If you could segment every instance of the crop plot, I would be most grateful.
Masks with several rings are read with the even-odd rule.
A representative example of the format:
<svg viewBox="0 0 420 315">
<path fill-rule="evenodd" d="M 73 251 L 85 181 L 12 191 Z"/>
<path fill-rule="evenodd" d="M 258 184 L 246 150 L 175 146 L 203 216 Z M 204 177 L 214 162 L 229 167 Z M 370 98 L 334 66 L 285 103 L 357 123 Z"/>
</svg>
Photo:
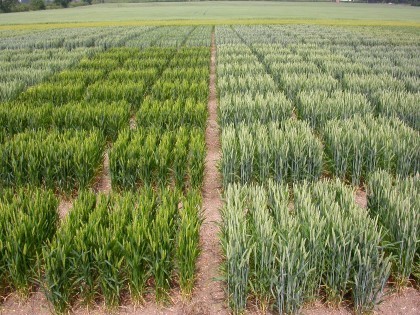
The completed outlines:
<svg viewBox="0 0 420 315">
<path fill-rule="evenodd" d="M 292 182 L 306 180 L 316 180 L 321 176 L 323 161 L 323 155 L 322 144 L 312 133 L 308 125 L 304 122 L 293 120 L 283 121 L 282 128 L 278 127 L 274 124 L 265 125 L 255 123 L 249 126 L 241 125 L 235 128 L 230 126 L 223 129 L 222 138 L 222 153 L 221 166 L 224 177 L 224 184 L 235 182 L 247 183 L 254 182 L 264 182 L 270 178 L 280 182 Z"/>
<path fill-rule="evenodd" d="M 62 48 L 56 48 L 47 50 L 40 49 L 30 50 L 18 49 L 20 50 L 1 50 L 0 53 L 0 102 L 12 100 L 27 87 L 41 82 L 55 72 L 73 65 L 83 56 L 94 51 L 94 48 L 78 48 L 70 51 Z"/>
<path fill-rule="evenodd" d="M 55 131 L 49 132 L 44 130 L 33 132 L 27 132 L 18 134 L 1 146 L 2 154 L 3 157 L 1 167 L 1 185 L 7 187 L 16 187 L 30 185 L 62 190 L 64 192 L 71 193 L 73 189 L 84 189 L 89 187 L 93 180 L 97 170 L 101 164 L 102 160 L 102 154 L 105 142 L 100 133 L 94 131 L 90 132 L 84 131 L 68 131 L 61 133 Z"/>
<path fill-rule="evenodd" d="M 7 189 L 2 190 L 0 197 L 0 235 L 1 239 L 0 246 L 0 293 L 3 293 L 7 287 L 12 287 L 17 290 L 22 294 L 27 294 L 34 284 L 34 278 L 37 278 L 42 259 L 41 256 L 42 248 L 45 243 L 53 238 L 56 231 L 59 218 L 56 210 L 58 205 L 58 200 L 54 195 L 52 191 L 45 191 L 29 186 L 26 188 L 15 190 Z"/>
<path fill-rule="evenodd" d="M 61 226 L 51 244 L 43 252 L 45 263 L 45 284 L 48 290 L 47 297 L 57 312 L 67 311 L 77 298 L 88 304 L 92 303 L 98 296 L 102 296 L 107 307 L 114 307 L 120 304 L 123 295 L 129 294 L 134 303 L 141 303 L 151 276 L 154 280 L 157 301 L 166 299 L 175 271 L 182 290 L 186 295 L 190 294 L 194 283 L 195 261 L 199 252 L 197 246 L 200 221 L 199 214 L 200 196 L 198 192 L 191 192 L 182 197 L 182 192 L 166 189 L 156 193 L 150 187 L 135 193 L 131 192 L 109 196 L 84 193 L 78 197 L 72 210 Z M 177 208 L 182 203 L 182 212 Z"/>
<path fill-rule="evenodd" d="M 321 181 L 314 184 L 293 185 L 293 211 L 290 211 L 288 186 L 269 181 L 266 186 L 250 186 L 228 185 L 225 193 L 227 201 L 222 213 L 224 224 L 222 236 L 223 249 L 226 256 L 225 271 L 228 280 L 228 290 L 231 308 L 240 311 L 245 309 L 248 294 L 253 295 L 263 309 L 273 303 L 280 313 L 296 313 L 304 302 L 316 298 L 320 285 L 325 288 L 326 299 L 333 303 L 339 304 L 345 296 L 351 293 L 356 312 L 363 312 L 371 308 L 379 291 L 383 289 L 390 270 L 390 263 L 380 244 L 383 236 L 374 219 L 369 218 L 369 214 L 354 204 L 352 190 L 338 182 Z M 248 209 L 248 213 L 243 210 Z"/>
</svg>

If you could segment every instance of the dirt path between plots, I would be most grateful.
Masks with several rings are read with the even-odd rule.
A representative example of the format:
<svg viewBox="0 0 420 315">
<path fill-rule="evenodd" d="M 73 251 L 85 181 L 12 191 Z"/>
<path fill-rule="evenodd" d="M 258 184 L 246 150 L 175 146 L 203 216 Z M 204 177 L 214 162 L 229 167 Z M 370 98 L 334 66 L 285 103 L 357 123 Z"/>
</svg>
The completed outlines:
<svg viewBox="0 0 420 315">
<path fill-rule="evenodd" d="M 189 314 L 225 314 L 227 311 L 224 306 L 224 294 L 222 283 L 214 279 L 220 276 L 218 272 L 221 262 L 221 253 L 218 238 L 219 229 L 218 225 L 221 219 L 219 211 L 222 205 L 220 194 L 221 184 L 220 174 L 217 168 L 217 164 L 220 156 L 219 127 L 217 121 L 217 100 L 216 77 L 216 50 L 214 32 L 213 31 L 212 35 L 210 78 L 210 90 L 208 106 L 209 117 L 206 132 L 206 140 L 207 154 L 205 167 L 204 184 L 202 193 L 203 197 L 204 221 L 201 229 L 200 238 L 202 252 L 198 261 L 198 279 Z"/>
<path fill-rule="evenodd" d="M 109 155 L 109 150 L 111 149 L 106 149 L 104 156 L 102 171 L 102 173 L 98 181 L 95 186 L 95 189 L 94 189 L 96 193 L 103 193 L 108 194 L 111 192 L 112 188 L 111 183 L 110 168 Z"/>
</svg>

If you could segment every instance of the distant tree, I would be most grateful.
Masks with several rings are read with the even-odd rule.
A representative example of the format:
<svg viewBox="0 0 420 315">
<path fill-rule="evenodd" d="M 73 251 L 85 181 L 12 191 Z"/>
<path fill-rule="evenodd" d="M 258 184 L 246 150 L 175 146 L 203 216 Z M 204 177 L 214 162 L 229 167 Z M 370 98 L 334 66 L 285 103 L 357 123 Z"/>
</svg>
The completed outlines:
<svg viewBox="0 0 420 315">
<path fill-rule="evenodd" d="M 45 10 L 46 8 L 44 0 L 30 0 L 30 6 L 32 10 Z"/>
<path fill-rule="evenodd" d="M 92 4 L 92 0 L 83 0 L 83 2 L 88 4 L 91 5 Z"/>
<path fill-rule="evenodd" d="M 67 8 L 70 2 L 70 0 L 54 0 L 54 3 L 61 6 L 65 8 Z"/>
<path fill-rule="evenodd" d="M 18 0 L 0 0 L 0 11 L 5 12 L 11 12 L 15 6 L 19 3 Z"/>
</svg>

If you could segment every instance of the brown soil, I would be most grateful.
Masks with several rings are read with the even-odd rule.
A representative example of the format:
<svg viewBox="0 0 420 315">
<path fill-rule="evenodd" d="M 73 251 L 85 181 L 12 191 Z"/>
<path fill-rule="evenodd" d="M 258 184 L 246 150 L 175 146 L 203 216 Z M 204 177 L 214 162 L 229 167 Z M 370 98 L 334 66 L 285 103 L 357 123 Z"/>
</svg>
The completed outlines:
<svg viewBox="0 0 420 315">
<path fill-rule="evenodd" d="M 65 198 L 61 199 L 59 204 L 58 209 L 59 216 L 61 220 L 64 219 L 73 206 L 73 200 L 71 199 L 63 199 Z"/>
<path fill-rule="evenodd" d="M 133 130 L 137 128 L 137 124 L 136 117 L 134 114 L 130 119 L 129 125 L 131 130 Z"/>
<path fill-rule="evenodd" d="M 207 152 L 203 192 L 204 221 L 202 226 L 200 238 L 202 252 L 198 262 L 198 281 L 190 308 L 186 314 L 227 314 L 224 304 L 225 297 L 221 281 L 215 281 L 215 278 L 219 277 L 218 269 L 221 262 L 221 254 L 218 239 L 218 235 L 219 229 L 218 224 L 221 219 L 219 211 L 222 205 L 220 194 L 221 184 L 220 174 L 217 168 L 217 162 L 220 157 L 219 128 L 217 121 L 217 103 L 216 80 L 216 55 L 215 38 L 213 33 L 212 38 L 210 77 L 210 93 L 208 106 L 209 118 L 206 133 L 206 140 Z"/>
<path fill-rule="evenodd" d="M 98 181 L 95 186 L 95 191 L 98 193 L 103 193 L 108 194 L 110 193 L 112 189 L 111 182 L 110 170 L 109 157 L 109 152 L 108 149 L 105 153 L 104 157 L 103 168 L 102 173 Z"/>
<path fill-rule="evenodd" d="M 3 305 L 0 305 L 0 315 L 8 315 L 12 314 L 21 315 L 48 315 L 53 313 L 49 309 L 49 305 L 43 293 L 39 292 L 34 292 L 30 297 L 25 300 L 18 296 L 14 293 L 7 297 Z"/>
<path fill-rule="evenodd" d="M 180 301 L 174 301 L 175 305 L 169 308 L 162 306 L 158 306 L 153 302 L 147 302 L 145 306 L 141 307 L 136 307 L 132 305 L 123 306 L 113 312 L 106 311 L 104 307 L 100 306 L 93 306 L 89 310 L 82 307 L 75 309 L 73 313 L 79 315 L 103 315 L 107 314 L 148 315 L 168 314 L 173 315 L 209 315 L 213 314 L 209 309 L 209 305 L 197 303 L 197 301 L 194 297 L 192 303 L 184 304 Z M 385 298 L 383 303 L 375 308 L 374 314 L 389 315 L 415 315 L 420 314 L 420 292 L 413 288 L 407 288 L 400 294 L 395 293 Z M 31 297 L 24 301 L 14 294 L 11 294 L 0 308 L 0 315 L 48 315 L 52 314 L 48 307 L 48 304 L 43 293 L 35 292 Z M 353 314 L 351 309 L 344 307 L 332 308 L 318 301 L 313 304 L 302 309 L 301 314 L 306 315 L 348 315 Z M 265 314 L 255 308 L 252 308 L 245 313 L 251 315 Z M 222 311 L 227 314 L 227 310 Z M 212 301 L 207 302 L 212 303 Z"/>
<path fill-rule="evenodd" d="M 350 315 L 352 314 L 351 310 L 348 309 L 344 307 L 329 307 L 317 300 L 314 304 L 307 306 L 304 307 L 302 311 L 302 315 Z"/>
<path fill-rule="evenodd" d="M 367 209 L 367 195 L 366 191 L 364 191 L 360 189 L 358 189 L 355 194 L 355 202 L 361 207 L 365 209 Z"/>
<path fill-rule="evenodd" d="M 405 288 L 400 294 L 394 293 L 384 297 L 384 301 L 376 307 L 373 313 L 375 314 L 388 315 L 416 315 L 420 314 L 420 292 L 413 288 Z M 302 315 L 348 315 L 353 314 L 351 309 L 343 307 L 334 308 L 328 307 L 320 302 L 317 302 L 313 305 L 305 307 L 302 311 Z"/>
<path fill-rule="evenodd" d="M 406 288 L 399 294 L 395 293 L 384 299 L 384 302 L 378 306 L 375 313 L 377 314 L 390 315 L 416 315 L 420 314 L 420 292 L 413 288 Z"/>
</svg>

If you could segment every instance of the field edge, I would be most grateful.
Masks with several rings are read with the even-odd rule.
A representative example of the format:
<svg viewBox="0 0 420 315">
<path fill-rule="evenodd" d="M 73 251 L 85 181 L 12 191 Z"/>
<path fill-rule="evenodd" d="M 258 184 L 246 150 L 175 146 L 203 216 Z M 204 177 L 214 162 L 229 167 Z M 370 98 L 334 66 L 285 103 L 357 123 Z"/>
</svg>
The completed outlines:
<svg viewBox="0 0 420 315">
<path fill-rule="evenodd" d="M 99 27 L 114 26 L 183 26 L 214 25 L 277 25 L 294 24 L 336 26 L 378 26 L 413 27 L 420 28 L 420 22 L 406 21 L 378 20 L 322 19 L 217 19 L 213 20 L 201 19 L 189 19 L 179 20 L 142 20 L 106 22 L 93 22 L 39 23 L 17 24 L 8 24 L 0 25 L 0 30 L 28 30 L 26 29 L 37 30 L 63 28 Z"/>
</svg>

